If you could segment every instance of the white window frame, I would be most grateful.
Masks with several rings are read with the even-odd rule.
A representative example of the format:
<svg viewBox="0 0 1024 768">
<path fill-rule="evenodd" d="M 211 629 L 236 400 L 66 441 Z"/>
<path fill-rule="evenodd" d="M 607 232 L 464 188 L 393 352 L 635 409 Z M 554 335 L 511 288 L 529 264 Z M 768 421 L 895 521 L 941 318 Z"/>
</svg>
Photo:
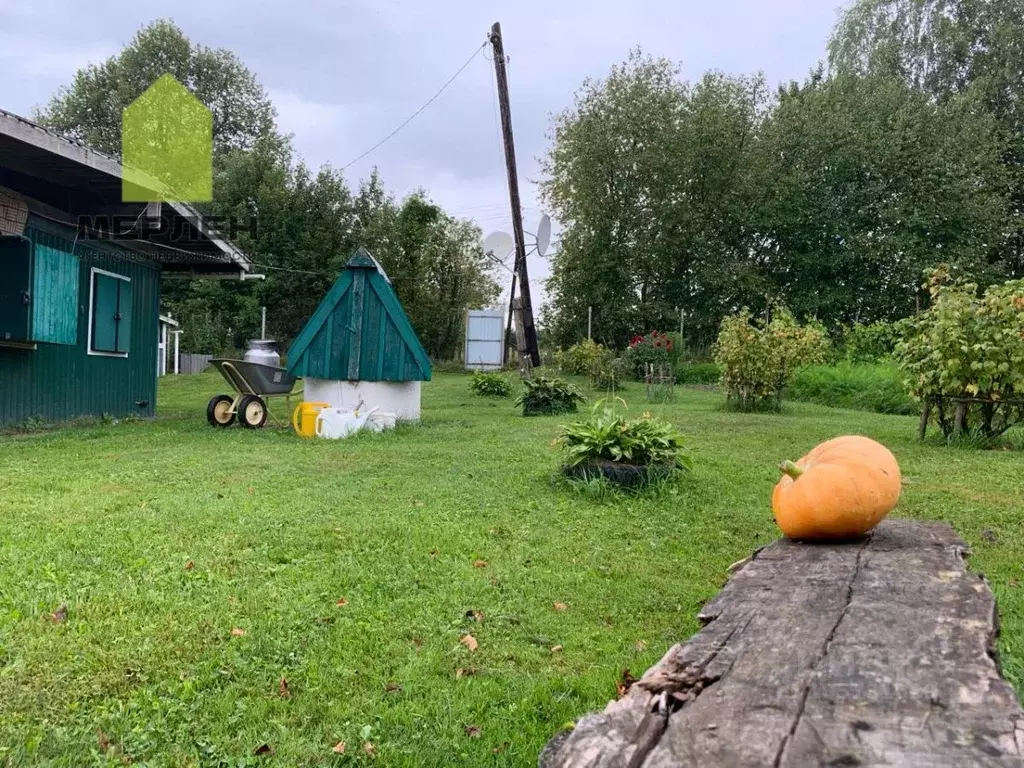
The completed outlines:
<svg viewBox="0 0 1024 768">
<path fill-rule="evenodd" d="M 129 352 L 117 352 L 97 351 L 92 348 L 93 340 L 92 332 L 93 328 L 94 306 L 95 275 L 99 274 L 115 278 L 129 283 L 133 282 L 130 277 L 98 268 L 92 267 L 89 274 L 89 294 L 88 317 L 88 326 L 86 342 L 87 355 L 92 356 L 110 357 L 123 359 L 128 357 Z"/>
</svg>

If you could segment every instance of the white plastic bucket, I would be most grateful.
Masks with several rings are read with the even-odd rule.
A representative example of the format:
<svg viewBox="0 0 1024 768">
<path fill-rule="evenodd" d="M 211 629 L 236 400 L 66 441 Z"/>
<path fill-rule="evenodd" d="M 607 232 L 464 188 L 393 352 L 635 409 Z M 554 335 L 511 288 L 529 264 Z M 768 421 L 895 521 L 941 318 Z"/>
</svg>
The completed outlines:
<svg viewBox="0 0 1024 768">
<path fill-rule="evenodd" d="M 377 411 L 371 415 L 367 424 L 367 428 L 375 432 L 381 432 L 395 428 L 397 421 L 397 414 L 393 412 L 381 412 Z"/>
</svg>

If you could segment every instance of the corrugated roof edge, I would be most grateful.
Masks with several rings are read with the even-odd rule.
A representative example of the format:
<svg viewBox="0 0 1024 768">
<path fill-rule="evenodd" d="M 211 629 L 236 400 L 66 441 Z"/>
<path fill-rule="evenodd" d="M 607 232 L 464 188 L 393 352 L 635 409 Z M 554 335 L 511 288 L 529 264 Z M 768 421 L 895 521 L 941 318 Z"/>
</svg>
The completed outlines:
<svg viewBox="0 0 1024 768">
<path fill-rule="evenodd" d="M 27 142 L 40 149 L 51 152 L 121 180 L 126 172 L 138 185 L 157 190 L 161 185 L 153 179 L 122 165 L 118 159 L 89 147 L 82 142 L 68 138 L 17 114 L 0 109 L 0 133 L 16 140 Z M 169 203 L 179 215 L 190 223 L 243 271 L 250 271 L 251 265 L 248 259 L 237 246 L 212 231 L 199 214 L 191 205 L 181 202 Z"/>
</svg>

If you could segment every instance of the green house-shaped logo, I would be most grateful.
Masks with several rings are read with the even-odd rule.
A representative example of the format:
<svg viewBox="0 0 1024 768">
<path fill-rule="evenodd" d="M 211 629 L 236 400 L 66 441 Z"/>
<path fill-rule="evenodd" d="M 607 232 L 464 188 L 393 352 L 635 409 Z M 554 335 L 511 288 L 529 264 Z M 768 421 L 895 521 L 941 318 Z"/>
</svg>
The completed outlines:
<svg viewBox="0 0 1024 768">
<path fill-rule="evenodd" d="M 124 110 L 122 130 L 122 158 L 125 169 L 122 181 L 122 197 L 125 202 L 204 202 L 212 200 L 212 113 L 194 95 L 170 74 L 165 74 Z"/>
</svg>

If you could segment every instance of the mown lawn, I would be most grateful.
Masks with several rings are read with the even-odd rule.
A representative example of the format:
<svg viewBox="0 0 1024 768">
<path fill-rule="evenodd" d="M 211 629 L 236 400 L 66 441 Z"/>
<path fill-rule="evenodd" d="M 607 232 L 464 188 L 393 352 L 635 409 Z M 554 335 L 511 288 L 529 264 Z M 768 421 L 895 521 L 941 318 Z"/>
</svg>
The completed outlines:
<svg viewBox="0 0 1024 768">
<path fill-rule="evenodd" d="M 0 437 L 0 761 L 10 765 L 120 765 L 122 756 L 152 766 L 324 765 L 365 764 L 421 766 L 533 765 L 545 740 L 583 713 L 607 704 L 625 667 L 638 674 L 696 629 L 695 612 L 724 584 L 727 566 L 776 536 L 768 501 L 779 458 L 797 457 L 821 440 L 843 433 L 864 433 L 892 447 L 907 477 L 899 515 L 950 520 L 973 547 L 972 566 L 988 575 L 1000 603 L 1004 670 L 1021 690 L 1024 673 L 1024 454 L 953 449 L 914 442 L 916 419 L 788 403 L 783 415 L 743 415 L 722 411 L 720 394 L 679 390 L 676 404 L 651 406 L 691 436 L 696 467 L 675 495 L 612 501 L 551 485 L 558 454 L 549 446 L 561 418 L 523 419 L 505 402 L 469 396 L 465 377 L 441 376 L 425 387 L 423 425 L 339 442 L 302 441 L 286 430 L 215 430 L 204 423 L 205 400 L 223 387 L 214 375 L 163 380 L 159 420 Z M 643 410 L 637 385 L 623 393 L 633 410 Z M 468 633 L 479 643 L 474 652 L 459 642 Z M 67 618 L 53 620 L 63 603 Z"/>
</svg>

